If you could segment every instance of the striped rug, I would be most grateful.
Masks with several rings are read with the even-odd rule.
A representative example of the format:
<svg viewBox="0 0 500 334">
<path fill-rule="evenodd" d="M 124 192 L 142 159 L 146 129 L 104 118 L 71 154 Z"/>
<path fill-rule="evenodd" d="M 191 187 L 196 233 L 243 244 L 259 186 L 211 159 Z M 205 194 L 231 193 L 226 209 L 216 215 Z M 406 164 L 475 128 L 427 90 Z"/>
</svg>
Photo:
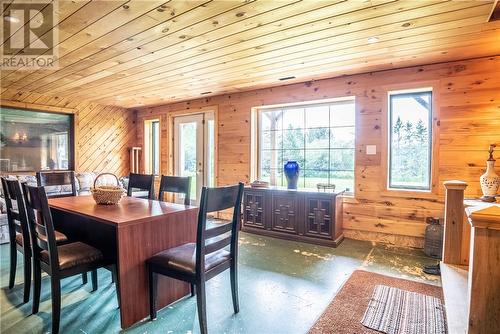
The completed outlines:
<svg viewBox="0 0 500 334">
<path fill-rule="evenodd" d="M 446 334 L 447 332 L 444 307 L 440 299 L 434 297 L 421 294 L 383 285 L 376 285 L 374 291 L 362 320 L 362 324 L 367 327 L 388 334 Z"/>
</svg>

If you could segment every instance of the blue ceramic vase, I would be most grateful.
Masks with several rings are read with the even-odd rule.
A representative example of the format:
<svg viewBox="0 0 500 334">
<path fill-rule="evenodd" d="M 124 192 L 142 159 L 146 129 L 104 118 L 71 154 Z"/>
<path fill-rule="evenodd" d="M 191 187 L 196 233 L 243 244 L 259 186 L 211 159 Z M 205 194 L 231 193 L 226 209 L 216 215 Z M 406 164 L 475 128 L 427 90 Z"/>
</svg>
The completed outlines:
<svg viewBox="0 0 500 334">
<path fill-rule="evenodd" d="M 290 189 L 297 189 L 297 184 L 299 176 L 299 172 L 300 170 L 299 165 L 296 161 L 290 160 L 285 163 L 284 168 L 284 173 L 286 177 L 288 186 L 287 188 Z"/>
</svg>

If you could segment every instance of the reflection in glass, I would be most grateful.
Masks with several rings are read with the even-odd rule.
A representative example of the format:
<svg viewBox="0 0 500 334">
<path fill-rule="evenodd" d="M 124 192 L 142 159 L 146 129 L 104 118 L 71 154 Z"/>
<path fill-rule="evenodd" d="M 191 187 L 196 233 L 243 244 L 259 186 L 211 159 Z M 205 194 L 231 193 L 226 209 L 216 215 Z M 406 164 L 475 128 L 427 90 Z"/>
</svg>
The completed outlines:
<svg viewBox="0 0 500 334">
<path fill-rule="evenodd" d="M 72 114 L 52 113 L 22 110 L 2 107 L 0 111 L 0 172 L 20 172 L 44 170 L 67 170 L 73 168 L 71 147 L 72 143 Z"/>
</svg>

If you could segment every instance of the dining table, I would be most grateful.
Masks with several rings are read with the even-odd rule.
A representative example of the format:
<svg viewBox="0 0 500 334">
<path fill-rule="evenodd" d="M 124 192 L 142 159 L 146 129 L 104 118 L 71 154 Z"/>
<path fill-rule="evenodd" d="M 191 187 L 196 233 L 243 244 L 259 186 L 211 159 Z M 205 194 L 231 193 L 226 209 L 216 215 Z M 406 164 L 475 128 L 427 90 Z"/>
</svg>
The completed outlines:
<svg viewBox="0 0 500 334">
<path fill-rule="evenodd" d="M 196 234 L 198 207 L 193 206 L 124 196 L 117 205 L 108 205 L 96 204 L 92 196 L 73 196 L 48 199 L 52 214 L 55 228 L 66 235 L 70 241 L 81 241 L 89 244 L 99 249 L 105 257 L 116 261 L 117 267 L 117 286 L 120 295 L 119 303 L 121 326 L 124 330 L 149 315 L 149 299 L 147 270 L 145 261 L 158 252 L 190 242 L 195 242 Z M 160 275 L 158 279 L 158 308 L 164 307 L 190 293 L 189 284 Z"/>
</svg>

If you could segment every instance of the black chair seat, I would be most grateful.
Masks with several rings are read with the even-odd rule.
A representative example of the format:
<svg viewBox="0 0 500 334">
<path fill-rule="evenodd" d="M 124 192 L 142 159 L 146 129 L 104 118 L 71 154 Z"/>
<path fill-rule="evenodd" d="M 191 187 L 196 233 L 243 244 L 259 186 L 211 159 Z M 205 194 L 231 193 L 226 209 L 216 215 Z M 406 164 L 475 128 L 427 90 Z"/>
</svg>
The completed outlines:
<svg viewBox="0 0 500 334">
<path fill-rule="evenodd" d="M 175 270 L 185 273 L 194 275 L 196 271 L 196 243 L 188 243 L 161 252 L 155 255 L 147 261 L 148 263 L 164 269 Z M 205 260 L 205 272 L 221 264 L 230 260 L 230 252 L 223 249 L 206 255 Z"/>
<path fill-rule="evenodd" d="M 67 236 L 60 232 L 56 231 L 55 230 L 55 235 L 56 243 L 61 244 L 62 244 L 68 241 L 68 240 Z M 19 233 L 17 233 L 15 237 L 16 243 L 20 245 L 23 245 L 24 239 L 23 240 L 23 235 Z"/>
<path fill-rule="evenodd" d="M 74 242 L 57 247 L 59 258 L 59 266 L 60 270 L 70 269 L 70 268 L 103 260 L 103 255 L 101 251 L 91 246 L 81 242 Z M 40 259 L 45 263 L 49 264 L 50 260 L 49 253 L 46 249 L 40 252 Z"/>
</svg>

